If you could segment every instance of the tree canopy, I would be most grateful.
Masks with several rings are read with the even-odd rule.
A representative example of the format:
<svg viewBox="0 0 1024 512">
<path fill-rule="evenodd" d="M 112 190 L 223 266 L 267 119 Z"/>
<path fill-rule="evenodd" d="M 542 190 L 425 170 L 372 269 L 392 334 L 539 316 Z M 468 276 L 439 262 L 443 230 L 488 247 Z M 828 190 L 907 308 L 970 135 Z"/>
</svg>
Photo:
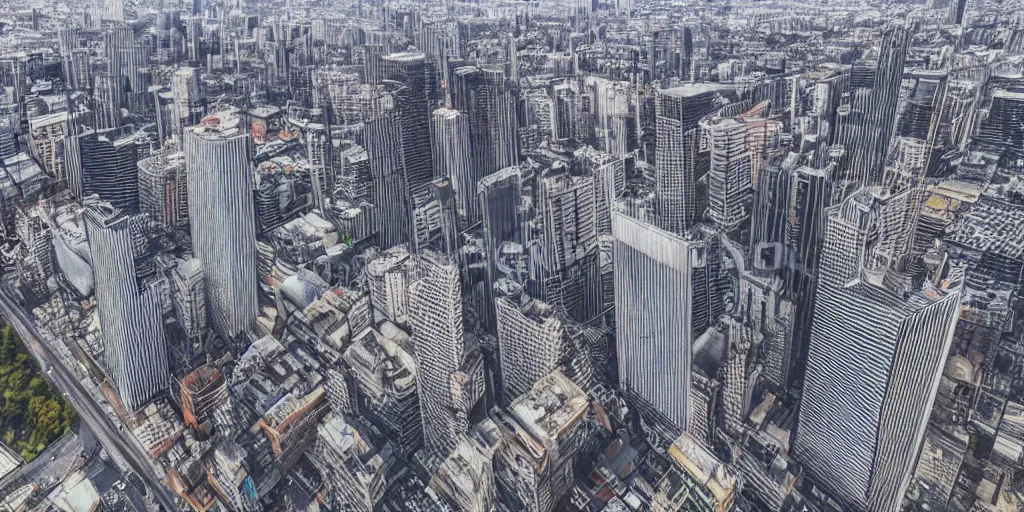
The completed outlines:
<svg viewBox="0 0 1024 512">
<path fill-rule="evenodd" d="M 4 324 L 0 329 L 0 389 L 4 389 L 0 395 L 0 441 L 19 452 L 26 461 L 31 461 L 51 443 L 69 430 L 78 417 L 75 410 L 46 379 L 12 328 Z"/>
</svg>

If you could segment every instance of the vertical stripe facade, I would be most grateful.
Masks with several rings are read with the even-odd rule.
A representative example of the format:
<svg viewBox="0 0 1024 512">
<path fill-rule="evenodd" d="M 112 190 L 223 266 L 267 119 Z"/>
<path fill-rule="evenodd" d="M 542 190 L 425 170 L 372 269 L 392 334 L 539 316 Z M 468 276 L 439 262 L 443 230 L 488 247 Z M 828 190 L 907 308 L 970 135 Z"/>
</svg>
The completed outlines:
<svg viewBox="0 0 1024 512">
<path fill-rule="evenodd" d="M 424 53 L 399 53 L 384 57 L 383 64 L 385 79 L 404 85 L 394 93 L 398 107 L 402 138 L 401 150 L 405 167 L 406 188 L 411 199 L 415 202 L 425 201 L 429 194 L 429 186 L 434 177 L 433 162 L 431 154 L 430 121 L 428 71 Z"/>
<path fill-rule="evenodd" d="M 614 240 L 616 335 L 620 388 L 643 400 L 682 429 L 686 429 L 691 387 L 692 335 L 691 329 L 692 303 L 691 275 L 693 263 L 690 243 L 679 237 L 620 212 L 612 212 L 612 231 Z"/>
<path fill-rule="evenodd" d="M 494 292 L 493 285 L 498 276 L 497 265 L 499 248 L 504 241 L 522 243 L 522 228 L 519 214 L 522 192 L 522 181 L 520 169 L 516 167 L 508 167 L 482 179 L 478 184 L 478 192 L 482 217 L 483 243 L 485 252 L 487 277 L 484 288 L 484 303 L 482 307 L 482 322 L 489 329 L 496 325 Z"/>
<path fill-rule="evenodd" d="M 202 263 L 211 326 L 222 336 L 233 337 L 253 326 L 258 312 L 255 221 L 250 152 L 250 139 L 248 133 L 222 134 L 197 127 L 186 131 L 184 149 L 186 160 L 188 191 L 188 206 L 194 254 Z"/>
<path fill-rule="evenodd" d="M 685 86 L 678 88 L 658 91 L 656 97 L 656 160 L 655 183 L 660 227 L 674 233 L 684 233 L 696 224 L 699 216 L 696 193 L 697 179 L 704 174 L 698 152 L 700 145 L 700 120 L 715 110 L 714 91 L 694 86 Z"/>
<path fill-rule="evenodd" d="M 129 217 L 111 207 L 108 203 L 95 203 L 88 206 L 83 213 L 95 277 L 95 295 L 104 344 L 105 367 L 126 409 L 132 411 L 140 409 L 157 393 L 168 385 L 169 377 L 166 344 L 158 292 L 153 286 L 139 292 Z"/>
<path fill-rule="evenodd" d="M 479 170 L 472 167 L 472 153 L 470 143 L 470 119 L 464 113 L 451 109 L 443 108 L 435 110 L 432 116 L 432 133 L 434 148 L 433 155 L 435 171 L 438 177 L 446 177 L 451 180 L 455 194 L 457 212 L 460 219 L 473 219 L 478 218 L 477 210 L 476 189 L 479 178 Z"/>
<path fill-rule="evenodd" d="M 853 154 L 851 180 L 864 184 L 880 184 L 883 177 L 884 166 L 890 143 L 896 127 L 896 117 L 907 51 L 910 38 L 909 31 L 903 27 L 890 27 L 885 33 L 882 40 L 870 95 L 860 109 L 854 109 L 853 130 L 851 134 L 854 138 L 849 144 Z"/>
<path fill-rule="evenodd" d="M 364 123 L 364 132 L 371 176 L 373 181 L 373 201 L 378 210 L 378 242 L 381 248 L 386 249 L 409 241 L 412 230 L 412 221 L 408 198 L 409 190 L 406 183 L 403 147 L 404 140 L 398 113 L 393 109 L 383 109 Z"/>
</svg>

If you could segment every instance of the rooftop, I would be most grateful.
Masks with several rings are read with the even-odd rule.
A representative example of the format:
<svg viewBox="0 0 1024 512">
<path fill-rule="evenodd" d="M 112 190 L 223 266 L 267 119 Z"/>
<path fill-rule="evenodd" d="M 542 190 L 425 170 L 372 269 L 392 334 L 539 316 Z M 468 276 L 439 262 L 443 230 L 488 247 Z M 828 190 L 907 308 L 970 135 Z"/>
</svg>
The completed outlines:
<svg viewBox="0 0 1024 512">
<path fill-rule="evenodd" d="M 224 139 L 231 138 L 245 133 L 240 130 L 241 119 L 237 110 L 233 109 L 213 113 L 203 118 L 199 125 L 188 128 L 190 131 L 198 136 L 208 139 Z"/>
<path fill-rule="evenodd" d="M 698 83 L 694 84 L 688 84 L 672 88 L 659 90 L 659 94 L 672 97 L 683 98 L 688 98 L 697 96 L 703 94 L 717 91 L 722 89 L 722 85 L 710 83 Z"/>
<path fill-rule="evenodd" d="M 998 202 L 983 199 L 963 214 L 954 231 L 947 239 L 951 243 L 1000 255 L 1011 259 L 1020 260 L 1024 259 L 1024 231 L 1020 228 L 1024 223 L 1024 209 L 1014 207 Z"/>
<path fill-rule="evenodd" d="M 521 425 L 536 435 L 540 434 L 550 438 L 556 438 L 573 424 L 586 412 L 589 402 L 585 392 L 559 371 L 555 371 L 535 383 L 532 389 L 514 400 L 508 409 Z"/>
</svg>

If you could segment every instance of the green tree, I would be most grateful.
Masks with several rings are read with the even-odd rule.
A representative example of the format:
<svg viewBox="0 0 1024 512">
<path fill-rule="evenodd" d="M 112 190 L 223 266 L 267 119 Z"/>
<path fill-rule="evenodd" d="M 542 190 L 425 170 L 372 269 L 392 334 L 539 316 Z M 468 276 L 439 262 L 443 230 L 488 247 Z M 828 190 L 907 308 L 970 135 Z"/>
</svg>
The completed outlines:
<svg viewBox="0 0 1024 512">
<path fill-rule="evenodd" d="M 3 443 L 20 452 L 28 462 L 38 456 L 48 445 L 70 429 L 77 419 L 77 414 L 71 406 L 46 379 L 33 359 L 10 326 L 2 325 L 0 329 L 0 403 L 0 428 Z"/>
</svg>

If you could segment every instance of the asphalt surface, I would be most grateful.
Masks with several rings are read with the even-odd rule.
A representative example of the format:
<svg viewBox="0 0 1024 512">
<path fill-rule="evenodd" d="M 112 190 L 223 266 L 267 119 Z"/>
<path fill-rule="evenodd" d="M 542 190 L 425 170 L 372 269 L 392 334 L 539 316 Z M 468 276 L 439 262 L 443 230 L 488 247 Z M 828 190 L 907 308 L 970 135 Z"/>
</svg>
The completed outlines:
<svg viewBox="0 0 1024 512">
<path fill-rule="evenodd" d="M 62 393 L 64 393 L 104 448 L 110 453 L 117 453 L 141 479 L 148 491 L 166 511 L 178 511 L 173 493 L 160 482 L 162 476 L 156 476 L 147 453 L 131 442 L 127 442 L 101 406 L 94 401 L 92 397 L 75 376 L 49 348 L 36 328 L 32 320 L 21 307 L 19 299 L 14 297 L 4 281 L 0 286 L 0 314 L 16 331 L 25 344 L 40 362 L 48 364 L 52 371 L 47 372 L 47 376 Z"/>
</svg>

